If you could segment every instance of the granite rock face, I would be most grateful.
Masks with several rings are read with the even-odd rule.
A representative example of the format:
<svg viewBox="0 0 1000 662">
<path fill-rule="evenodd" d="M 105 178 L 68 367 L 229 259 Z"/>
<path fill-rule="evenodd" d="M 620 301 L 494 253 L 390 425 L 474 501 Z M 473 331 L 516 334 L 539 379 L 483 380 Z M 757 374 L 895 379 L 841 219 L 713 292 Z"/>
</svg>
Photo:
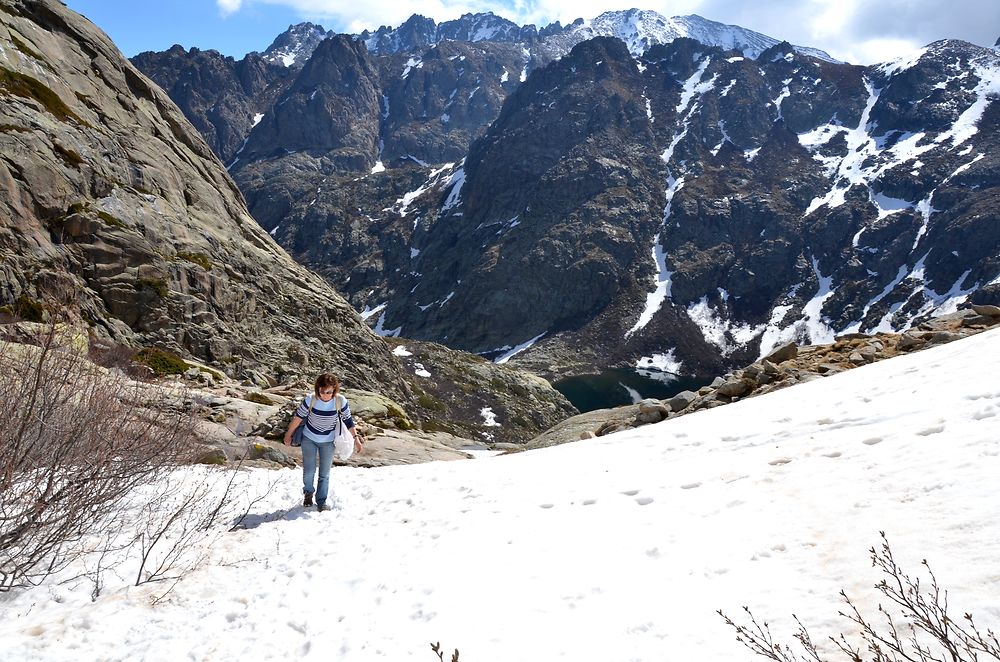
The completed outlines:
<svg viewBox="0 0 1000 662">
<path fill-rule="evenodd" d="M 384 343 L 366 328 L 356 313 L 327 283 L 294 262 L 250 217 L 241 195 L 214 154 L 169 98 L 122 56 L 102 32 L 58 2 L 0 1 L 3 47 L 0 57 L 0 250 L 0 296 L 7 305 L 30 301 L 44 310 L 60 310 L 89 325 L 92 336 L 132 345 L 156 346 L 201 359 L 236 375 L 252 367 L 277 373 L 334 370 L 358 386 L 384 390 L 409 401 L 400 367 Z"/>
</svg>

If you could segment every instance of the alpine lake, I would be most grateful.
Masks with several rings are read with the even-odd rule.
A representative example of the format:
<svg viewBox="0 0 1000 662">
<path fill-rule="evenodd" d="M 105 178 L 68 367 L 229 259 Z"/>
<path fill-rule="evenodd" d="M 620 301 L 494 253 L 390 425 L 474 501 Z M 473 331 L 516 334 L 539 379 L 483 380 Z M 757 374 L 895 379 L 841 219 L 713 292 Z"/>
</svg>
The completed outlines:
<svg viewBox="0 0 1000 662">
<path fill-rule="evenodd" d="M 610 369 L 598 374 L 584 375 L 567 378 L 552 384 L 561 393 L 582 413 L 596 410 L 633 404 L 645 398 L 668 399 L 685 390 L 697 391 L 701 387 L 711 382 L 710 378 L 691 376 L 683 376 L 657 371 L 638 371 L 631 369 Z"/>
</svg>

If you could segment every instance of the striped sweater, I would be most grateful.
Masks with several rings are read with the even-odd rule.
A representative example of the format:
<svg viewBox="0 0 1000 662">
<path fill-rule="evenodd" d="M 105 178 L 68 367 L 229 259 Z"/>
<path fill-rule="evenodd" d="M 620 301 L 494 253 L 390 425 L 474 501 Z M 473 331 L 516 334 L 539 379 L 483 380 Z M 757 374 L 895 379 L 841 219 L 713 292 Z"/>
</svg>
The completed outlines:
<svg viewBox="0 0 1000 662">
<path fill-rule="evenodd" d="M 299 424 L 305 426 L 304 433 L 310 440 L 316 443 L 332 442 L 340 420 L 349 428 L 353 428 L 355 424 L 346 397 L 338 393 L 334 398 L 326 402 L 312 394 L 306 396 L 295 412 L 297 417 L 305 421 Z M 339 403 L 340 408 L 338 413 L 337 407 Z M 310 405 L 312 410 L 310 414 Z"/>
</svg>

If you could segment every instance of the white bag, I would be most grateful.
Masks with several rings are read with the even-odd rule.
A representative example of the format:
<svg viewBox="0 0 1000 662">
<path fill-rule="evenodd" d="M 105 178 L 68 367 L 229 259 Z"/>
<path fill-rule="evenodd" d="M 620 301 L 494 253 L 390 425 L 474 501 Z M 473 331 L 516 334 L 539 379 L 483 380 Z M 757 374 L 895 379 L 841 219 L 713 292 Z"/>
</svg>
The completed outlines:
<svg viewBox="0 0 1000 662">
<path fill-rule="evenodd" d="M 353 454 L 354 448 L 354 437 L 342 423 L 339 425 L 333 441 L 334 447 L 334 457 L 339 460 L 347 460 Z"/>
<path fill-rule="evenodd" d="M 340 417 L 340 410 L 335 401 L 335 406 L 337 406 L 338 416 L 338 424 L 333 441 L 334 447 L 334 458 L 340 460 L 348 460 L 353 453 L 355 445 L 353 436 L 347 427 L 343 423 Z"/>
</svg>

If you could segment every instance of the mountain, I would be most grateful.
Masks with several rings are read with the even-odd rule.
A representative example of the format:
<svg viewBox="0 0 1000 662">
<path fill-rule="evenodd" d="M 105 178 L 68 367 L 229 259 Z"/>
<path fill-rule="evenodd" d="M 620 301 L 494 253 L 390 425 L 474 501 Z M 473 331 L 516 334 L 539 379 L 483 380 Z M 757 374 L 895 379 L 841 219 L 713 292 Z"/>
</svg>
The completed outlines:
<svg viewBox="0 0 1000 662">
<path fill-rule="evenodd" d="M 756 358 L 783 341 L 824 342 L 841 333 L 906 328 L 934 313 L 948 312 L 973 296 L 989 301 L 1000 287 L 1000 248 L 995 211 L 998 172 L 995 160 L 998 51 L 951 40 L 938 42 L 903 60 L 867 68 L 833 61 L 781 42 L 766 46 L 733 29 L 714 32 L 729 50 L 682 36 L 635 53 L 654 26 L 709 33 L 709 22 L 657 22 L 648 13 L 617 12 L 621 36 L 586 40 L 544 66 L 541 43 L 606 22 L 546 27 L 532 43 L 445 41 L 417 52 L 381 55 L 343 38 L 319 54 L 364 78 L 363 86 L 324 86 L 322 77 L 293 84 L 288 109 L 278 100 L 273 124 L 259 123 L 233 173 L 256 219 L 298 258 L 335 284 L 381 333 L 421 338 L 507 360 L 553 378 L 614 368 L 651 367 L 684 374 L 712 375 Z M 352 159 L 341 159 L 342 144 L 324 139 L 287 141 L 271 127 L 288 127 L 295 122 L 317 122 L 317 138 L 338 121 L 351 123 Z M 330 94 L 358 112 L 330 114 Z M 436 33 L 426 20 L 408 26 L 430 40 Z M 362 106 L 349 99 L 364 92 Z"/>
<path fill-rule="evenodd" d="M 357 36 L 373 54 L 384 55 L 425 49 L 444 41 L 482 42 L 487 41 L 524 44 L 532 42 L 538 36 L 534 25 L 520 26 L 491 12 L 483 13 L 465 13 L 458 19 L 437 24 L 434 20 L 415 14 L 397 28 L 382 26 L 376 32 L 365 31 Z"/>
<path fill-rule="evenodd" d="M 327 31 L 321 26 L 307 22 L 294 25 L 290 25 L 286 31 L 280 34 L 260 56 L 265 62 L 286 67 L 298 67 L 303 66 L 321 42 L 336 34 L 331 31 Z"/>
<path fill-rule="evenodd" d="M 163 52 L 143 52 L 132 59 L 135 66 L 157 82 L 178 106 L 224 163 L 230 163 L 237 158 L 250 132 L 292 80 L 291 71 L 283 65 L 270 63 L 268 59 L 253 53 L 238 61 L 212 50 L 204 51 L 195 48 L 185 51 L 179 44 Z"/>
<path fill-rule="evenodd" d="M 738 26 L 722 24 L 697 15 L 677 16 L 668 19 L 654 11 L 634 9 L 619 11 L 611 11 L 603 13 L 591 21 L 578 20 L 562 29 L 549 28 L 543 41 L 545 51 L 556 57 L 566 54 L 577 43 L 600 36 L 615 37 L 622 40 L 634 55 L 639 56 L 655 45 L 666 44 L 680 37 L 692 38 L 705 45 L 716 46 L 724 50 L 737 50 L 747 57 L 756 59 L 764 51 L 778 44 L 780 40 Z M 808 47 L 795 46 L 794 51 L 828 61 L 835 61 L 822 50 Z"/>
</svg>

